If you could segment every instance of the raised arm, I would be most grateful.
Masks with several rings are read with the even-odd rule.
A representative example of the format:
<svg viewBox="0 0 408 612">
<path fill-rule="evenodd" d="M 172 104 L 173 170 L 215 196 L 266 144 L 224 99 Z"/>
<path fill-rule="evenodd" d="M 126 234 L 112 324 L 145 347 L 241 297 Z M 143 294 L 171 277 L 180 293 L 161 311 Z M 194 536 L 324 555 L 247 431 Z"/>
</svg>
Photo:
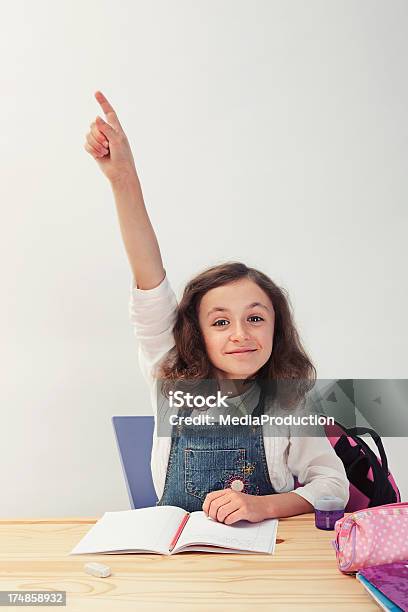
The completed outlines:
<svg viewBox="0 0 408 612">
<path fill-rule="evenodd" d="M 106 121 L 97 116 L 95 121 L 90 124 L 91 131 L 86 136 L 85 150 L 93 156 L 102 171 L 108 179 L 111 185 L 115 200 L 121 233 L 133 275 L 139 289 L 151 289 L 159 285 L 164 278 L 165 272 L 156 235 L 150 221 L 146 208 L 130 145 L 116 113 L 102 92 L 98 91 L 94 94 L 105 115 Z"/>
</svg>

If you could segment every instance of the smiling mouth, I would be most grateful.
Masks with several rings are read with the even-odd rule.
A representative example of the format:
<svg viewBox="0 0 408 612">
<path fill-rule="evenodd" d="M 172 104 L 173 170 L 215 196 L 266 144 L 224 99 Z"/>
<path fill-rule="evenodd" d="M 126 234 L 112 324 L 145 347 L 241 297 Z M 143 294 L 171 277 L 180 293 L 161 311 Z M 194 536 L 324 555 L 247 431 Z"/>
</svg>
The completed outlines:
<svg viewBox="0 0 408 612">
<path fill-rule="evenodd" d="M 244 350 L 239 350 L 226 353 L 228 354 L 240 354 L 252 352 L 254 352 L 258 349 L 248 349 Z"/>
</svg>

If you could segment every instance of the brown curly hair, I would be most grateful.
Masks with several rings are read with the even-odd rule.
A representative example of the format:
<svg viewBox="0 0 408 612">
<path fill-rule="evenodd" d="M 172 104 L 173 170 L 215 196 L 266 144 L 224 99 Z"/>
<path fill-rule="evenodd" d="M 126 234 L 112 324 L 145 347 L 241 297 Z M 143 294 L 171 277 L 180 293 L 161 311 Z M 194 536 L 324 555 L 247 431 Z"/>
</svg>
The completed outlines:
<svg viewBox="0 0 408 612">
<path fill-rule="evenodd" d="M 200 327 L 198 315 L 200 302 L 205 293 L 214 288 L 245 278 L 252 280 L 269 296 L 275 310 L 275 320 L 273 346 L 270 357 L 253 378 L 259 381 L 270 379 L 295 379 L 299 384 L 291 385 L 292 393 L 296 386 L 296 398 L 304 396 L 305 392 L 312 388 L 316 379 L 316 369 L 303 348 L 293 320 L 292 309 L 287 291 L 277 285 L 265 274 L 240 262 L 227 262 L 206 269 L 189 281 L 185 287 L 182 298 L 178 306 L 173 332 L 175 345 L 167 354 L 159 366 L 157 375 L 162 381 L 162 389 L 165 394 L 178 383 L 208 380 L 213 377 L 213 367 L 208 357 Z"/>
</svg>

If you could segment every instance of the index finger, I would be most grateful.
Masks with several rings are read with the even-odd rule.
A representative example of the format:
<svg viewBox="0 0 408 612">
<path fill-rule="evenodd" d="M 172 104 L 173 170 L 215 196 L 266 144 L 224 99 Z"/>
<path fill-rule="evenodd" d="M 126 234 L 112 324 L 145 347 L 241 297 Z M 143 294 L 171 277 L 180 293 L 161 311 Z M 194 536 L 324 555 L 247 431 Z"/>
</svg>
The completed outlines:
<svg viewBox="0 0 408 612">
<path fill-rule="evenodd" d="M 221 490 L 216 490 L 211 492 L 207 494 L 203 504 L 203 510 L 207 515 L 208 513 L 211 502 L 215 499 L 224 495 L 229 492 L 230 492 L 230 489 L 223 489 Z"/>
<path fill-rule="evenodd" d="M 115 111 L 107 99 L 102 92 L 98 90 L 94 95 L 96 99 L 100 105 L 106 117 L 108 122 L 115 128 L 122 128 Z"/>
</svg>

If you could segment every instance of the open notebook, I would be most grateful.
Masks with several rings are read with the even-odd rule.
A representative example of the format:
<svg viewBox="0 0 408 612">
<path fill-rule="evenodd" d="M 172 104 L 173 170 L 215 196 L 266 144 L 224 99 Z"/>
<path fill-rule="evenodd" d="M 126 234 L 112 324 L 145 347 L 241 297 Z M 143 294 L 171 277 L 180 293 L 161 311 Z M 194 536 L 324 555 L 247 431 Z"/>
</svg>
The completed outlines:
<svg viewBox="0 0 408 612">
<path fill-rule="evenodd" d="M 72 555 L 98 553 L 110 554 L 141 553 L 154 553 L 166 555 L 189 551 L 199 551 L 225 553 L 260 553 L 273 554 L 275 546 L 278 519 L 268 519 L 259 523 L 252 523 L 241 521 L 229 526 L 209 519 L 203 511 L 189 513 L 180 508 L 172 506 L 156 506 L 147 508 L 126 511 L 106 512 L 88 532 L 69 554 Z"/>
</svg>

